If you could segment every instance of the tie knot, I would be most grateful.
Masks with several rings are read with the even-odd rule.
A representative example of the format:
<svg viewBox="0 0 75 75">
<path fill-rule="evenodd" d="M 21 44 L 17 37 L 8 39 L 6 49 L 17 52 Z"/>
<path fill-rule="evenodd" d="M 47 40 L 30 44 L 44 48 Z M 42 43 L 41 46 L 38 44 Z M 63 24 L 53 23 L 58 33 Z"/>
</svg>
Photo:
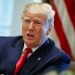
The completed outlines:
<svg viewBox="0 0 75 75">
<path fill-rule="evenodd" d="M 25 49 L 28 54 L 31 53 L 32 53 L 32 49 L 31 48 L 27 48 Z"/>
</svg>

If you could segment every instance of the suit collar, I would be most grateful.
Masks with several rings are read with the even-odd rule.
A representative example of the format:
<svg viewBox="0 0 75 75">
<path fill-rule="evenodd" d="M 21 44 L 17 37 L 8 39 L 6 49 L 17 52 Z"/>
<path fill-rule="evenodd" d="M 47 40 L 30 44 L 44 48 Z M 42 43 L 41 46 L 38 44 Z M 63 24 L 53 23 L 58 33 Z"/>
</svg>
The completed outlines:
<svg viewBox="0 0 75 75">
<path fill-rule="evenodd" d="M 49 49 L 51 49 L 52 46 L 53 46 L 54 43 L 51 40 L 47 39 L 43 45 L 37 49 L 27 60 L 25 63 L 23 69 L 20 71 L 20 73 L 22 75 L 22 74 L 25 74 L 26 75 L 30 74 L 31 72 L 33 72 L 34 69 L 34 73 L 36 68 L 38 68 L 38 66 L 37 66 L 40 62 L 44 60 L 44 57 L 46 57 L 46 56 L 50 50 Z M 48 49 L 48 48 L 50 48 Z M 33 62 L 31 63 L 31 62 Z"/>
<path fill-rule="evenodd" d="M 33 53 L 34 52 L 46 42 L 49 42 L 47 41 L 48 37 L 46 37 L 43 42 L 38 45 L 37 47 L 33 48 L 32 49 Z M 26 43 L 24 43 L 23 51 L 24 53 L 24 51 L 27 47 Z"/>
</svg>

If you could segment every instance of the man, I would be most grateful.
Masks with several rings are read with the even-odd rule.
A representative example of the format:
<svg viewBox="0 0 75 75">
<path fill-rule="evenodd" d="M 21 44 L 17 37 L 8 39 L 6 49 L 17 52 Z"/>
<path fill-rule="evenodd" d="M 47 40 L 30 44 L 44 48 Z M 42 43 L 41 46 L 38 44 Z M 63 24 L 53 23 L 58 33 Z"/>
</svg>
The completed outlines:
<svg viewBox="0 0 75 75">
<path fill-rule="evenodd" d="M 52 40 L 48 38 L 48 34 L 51 30 L 53 26 L 54 21 L 54 17 L 55 13 L 51 6 L 45 3 L 29 3 L 31 4 L 27 4 L 23 12 L 22 21 L 22 36 L 10 37 L 0 37 L 0 74 L 10 75 L 14 75 L 14 73 L 17 67 L 17 63 L 20 59 L 24 53 L 25 52 L 25 48 L 30 48 L 32 49 L 32 53 L 30 53 L 25 61 L 21 67 L 16 75 L 39 75 L 37 74 L 43 75 L 47 74 L 49 72 L 55 70 L 53 71 L 60 72 L 66 70 L 68 67 L 70 62 L 70 58 L 66 53 L 61 50 L 58 49 L 55 44 Z"/>
</svg>

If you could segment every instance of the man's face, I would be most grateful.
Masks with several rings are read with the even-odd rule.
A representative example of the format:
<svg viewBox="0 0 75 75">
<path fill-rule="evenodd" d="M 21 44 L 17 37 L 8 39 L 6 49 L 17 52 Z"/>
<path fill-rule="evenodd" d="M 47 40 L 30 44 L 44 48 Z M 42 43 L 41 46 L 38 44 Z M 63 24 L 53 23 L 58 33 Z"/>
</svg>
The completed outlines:
<svg viewBox="0 0 75 75">
<path fill-rule="evenodd" d="M 41 14 L 37 14 L 26 12 L 23 16 L 23 17 L 22 21 L 23 19 L 22 24 L 22 33 L 23 39 L 27 46 L 33 48 L 37 46 L 44 41 L 45 37 L 46 37 L 47 31 L 48 28 L 46 24 L 47 20 L 47 17 L 46 16 Z"/>
</svg>

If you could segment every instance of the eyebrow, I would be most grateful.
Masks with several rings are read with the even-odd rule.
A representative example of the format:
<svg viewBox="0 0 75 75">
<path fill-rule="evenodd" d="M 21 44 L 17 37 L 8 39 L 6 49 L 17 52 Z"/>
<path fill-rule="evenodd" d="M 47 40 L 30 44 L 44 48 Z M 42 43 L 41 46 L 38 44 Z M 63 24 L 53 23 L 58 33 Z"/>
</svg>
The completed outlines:
<svg viewBox="0 0 75 75">
<path fill-rule="evenodd" d="M 40 21 L 40 18 L 36 17 L 33 19 L 36 20 Z"/>
<path fill-rule="evenodd" d="M 27 16 L 26 16 L 24 17 L 22 18 L 24 19 L 31 19 Z"/>
<path fill-rule="evenodd" d="M 22 18 L 24 19 L 30 19 L 30 17 L 26 16 L 24 17 Z M 36 20 L 40 21 L 40 18 L 36 17 L 33 19 Z"/>
</svg>

